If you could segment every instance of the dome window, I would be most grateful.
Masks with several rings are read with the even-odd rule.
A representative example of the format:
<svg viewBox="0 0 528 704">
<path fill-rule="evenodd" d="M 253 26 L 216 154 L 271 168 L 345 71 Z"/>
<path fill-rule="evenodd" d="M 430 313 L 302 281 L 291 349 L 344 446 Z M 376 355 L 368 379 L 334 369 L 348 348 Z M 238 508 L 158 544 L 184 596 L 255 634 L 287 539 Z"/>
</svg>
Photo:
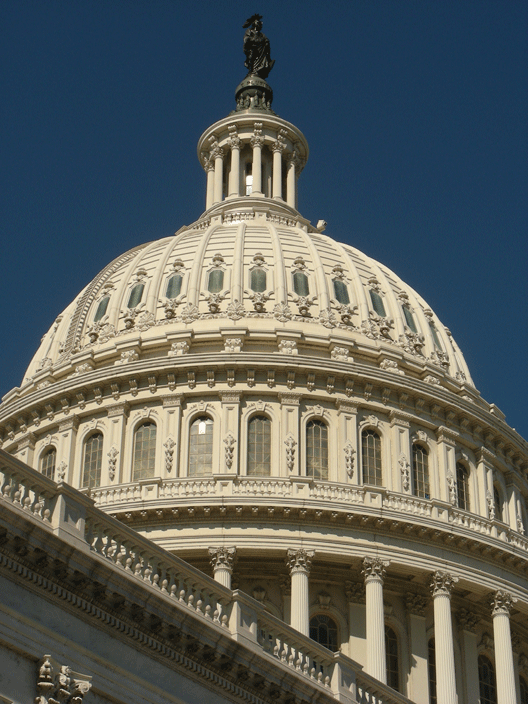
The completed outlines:
<svg viewBox="0 0 528 704">
<path fill-rule="evenodd" d="M 204 476 L 212 473 L 213 443 L 213 421 L 208 417 L 204 416 L 196 419 L 192 424 L 190 429 L 189 448 L 189 476 Z"/>
<path fill-rule="evenodd" d="M 336 622 L 332 618 L 325 614 L 318 614 L 310 619 L 309 628 L 309 637 L 319 644 L 335 653 L 338 649 L 338 630 Z"/>
<path fill-rule="evenodd" d="M 174 275 L 170 277 L 167 283 L 166 296 L 169 300 L 175 298 L 180 294 L 182 285 L 182 276 L 178 274 L 174 274 Z"/>
<path fill-rule="evenodd" d="M 257 293 L 261 293 L 266 290 L 267 276 L 265 270 L 258 268 L 256 268 L 251 271 L 250 280 L 250 287 L 253 291 Z"/>
<path fill-rule="evenodd" d="M 402 308 L 407 326 L 408 326 L 413 333 L 418 333 L 415 321 L 412 312 L 408 306 L 404 305 Z"/>
<path fill-rule="evenodd" d="M 54 447 L 45 452 L 41 459 L 40 468 L 41 473 L 48 478 L 53 480 L 54 478 L 56 463 L 57 453 Z"/>
<path fill-rule="evenodd" d="M 436 348 L 440 350 L 441 352 L 443 349 L 438 334 L 438 332 L 432 322 L 429 323 L 430 328 Z"/>
<path fill-rule="evenodd" d="M 94 322 L 98 322 L 105 316 L 108 306 L 110 298 L 109 296 L 105 296 L 99 303 L 94 318 Z"/>
<path fill-rule="evenodd" d="M 429 477 L 428 458 L 428 454 L 426 449 L 420 445 L 416 444 L 413 447 L 412 490 L 413 488 L 413 494 L 419 498 L 430 499 Z"/>
<path fill-rule="evenodd" d="M 382 317 L 386 317 L 386 314 L 382 298 L 377 291 L 371 289 L 369 290 L 372 306 L 376 314 Z"/>
<path fill-rule="evenodd" d="M 306 427 L 306 475 L 317 480 L 328 480 L 328 428 L 326 424 L 319 420 L 311 420 Z"/>
<path fill-rule="evenodd" d="M 398 639 L 394 630 L 390 627 L 386 625 L 385 630 L 386 660 L 387 684 L 395 690 L 400 692 L 399 656 Z"/>
<path fill-rule="evenodd" d="M 381 444 L 381 437 L 373 430 L 369 429 L 362 432 L 362 465 L 363 483 L 378 486 L 382 486 Z"/>
<path fill-rule="evenodd" d="M 478 660 L 479 687 L 480 695 L 480 704 L 497 704 L 497 696 L 496 685 L 495 668 L 489 659 L 483 655 L 479 655 Z"/>
<path fill-rule="evenodd" d="M 131 290 L 129 298 L 127 308 L 135 308 L 141 301 L 143 295 L 144 287 L 145 287 L 143 283 L 138 283 Z"/>
<path fill-rule="evenodd" d="M 271 422 L 269 418 L 265 416 L 255 416 L 250 421 L 248 425 L 248 451 L 247 474 L 250 476 L 269 476 L 271 472 Z"/>
<path fill-rule="evenodd" d="M 101 477 L 102 456 L 103 442 L 103 437 L 102 433 L 94 433 L 84 442 L 83 465 L 83 473 L 82 486 L 86 488 L 100 487 Z"/>
<path fill-rule="evenodd" d="M 460 462 L 456 462 L 456 478 L 457 504 L 458 508 L 464 510 L 468 511 L 470 506 L 469 503 L 469 474 L 467 468 Z"/>
<path fill-rule="evenodd" d="M 339 304 L 348 305 L 350 304 L 350 300 L 347 285 L 343 281 L 338 279 L 334 279 L 333 284 L 335 297 Z"/>
<path fill-rule="evenodd" d="M 293 275 L 293 284 L 294 292 L 299 296 L 305 297 L 309 295 L 309 288 L 308 277 L 303 273 L 297 270 Z"/>
<path fill-rule="evenodd" d="M 209 273 L 208 282 L 208 291 L 211 293 L 220 293 L 223 287 L 224 276 L 224 272 L 220 269 L 215 269 Z"/>
<path fill-rule="evenodd" d="M 155 473 L 156 438 L 157 430 L 155 423 L 151 422 L 146 422 L 139 426 L 135 432 L 134 439 L 133 481 L 153 477 Z"/>
<path fill-rule="evenodd" d="M 252 163 L 247 163 L 245 171 L 245 195 L 247 196 L 251 195 L 253 186 Z"/>
</svg>

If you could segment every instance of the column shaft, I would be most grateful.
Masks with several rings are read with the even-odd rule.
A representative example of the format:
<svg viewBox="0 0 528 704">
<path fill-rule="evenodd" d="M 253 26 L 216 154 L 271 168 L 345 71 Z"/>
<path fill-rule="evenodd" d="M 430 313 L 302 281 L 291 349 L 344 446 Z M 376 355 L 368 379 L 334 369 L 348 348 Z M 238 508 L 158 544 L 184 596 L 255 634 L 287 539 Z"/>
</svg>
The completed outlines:
<svg viewBox="0 0 528 704">
<path fill-rule="evenodd" d="M 252 177 L 253 175 L 252 194 L 262 194 L 262 156 L 261 147 L 260 143 L 255 143 L 253 150 Z"/>
<path fill-rule="evenodd" d="M 240 151 L 239 147 L 232 147 L 231 152 L 231 167 L 229 183 L 229 196 L 240 196 Z"/>
<path fill-rule="evenodd" d="M 507 592 L 497 591 L 492 601 L 493 611 L 493 622 L 497 687 L 497 698 L 498 704 L 509 704 L 516 701 L 516 692 L 510 624 L 510 610 L 515 600 Z"/>
<path fill-rule="evenodd" d="M 380 681 L 386 684 L 386 658 L 383 595 L 383 585 L 381 580 L 371 578 L 366 581 L 366 624 L 367 646 L 367 664 L 366 669 L 368 673 Z"/>
<path fill-rule="evenodd" d="M 272 195 L 274 199 L 275 198 L 282 199 L 282 152 L 280 148 L 273 149 L 273 191 Z"/>
<path fill-rule="evenodd" d="M 209 209 L 213 205 L 214 199 L 214 168 L 212 164 L 207 167 L 207 179 L 206 202 L 206 209 Z"/>
<path fill-rule="evenodd" d="M 435 659 L 437 678 L 437 704 L 457 704 L 457 699 L 455 677 L 454 654 L 450 598 L 449 594 L 437 594 L 434 598 L 434 622 L 435 644 Z"/>
<path fill-rule="evenodd" d="M 218 203 L 222 201 L 223 181 L 223 155 L 216 155 L 215 158 L 214 181 L 214 203 Z"/>
<path fill-rule="evenodd" d="M 296 168 L 295 159 L 292 158 L 288 163 L 287 180 L 287 188 L 286 199 L 288 205 L 294 208 L 296 207 Z"/>
<path fill-rule="evenodd" d="M 296 571 L 292 573 L 291 617 L 291 626 L 304 635 L 309 635 L 309 587 L 308 572 Z"/>
</svg>

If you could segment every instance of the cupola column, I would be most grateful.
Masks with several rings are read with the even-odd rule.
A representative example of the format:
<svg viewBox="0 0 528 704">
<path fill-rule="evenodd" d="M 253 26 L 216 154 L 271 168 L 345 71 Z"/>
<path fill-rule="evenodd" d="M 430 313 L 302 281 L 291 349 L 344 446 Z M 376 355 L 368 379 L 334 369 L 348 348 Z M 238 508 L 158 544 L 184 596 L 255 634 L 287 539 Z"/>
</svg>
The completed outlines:
<svg viewBox="0 0 528 704">
<path fill-rule="evenodd" d="M 216 141 L 211 152 L 211 157 L 214 158 L 214 194 L 213 199 L 214 203 L 219 203 L 222 201 L 223 187 L 223 163 L 224 151 Z"/>
<path fill-rule="evenodd" d="M 302 549 L 288 549 L 286 563 L 290 571 L 291 577 L 291 626 L 304 635 L 309 636 L 309 575 L 313 558 L 315 554 L 315 550 L 307 550 Z"/>
<path fill-rule="evenodd" d="M 260 195 L 262 192 L 262 147 L 264 143 L 264 140 L 262 136 L 262 123 L 255 123 L 254 128 L 254 134 L 250 141 L 253 151 L 252 174 L 253 179 L 252 188 L 252 195 Z"/>
<path fill-rule="evenodd" d="M 365 578 L 366 600 L 366 636 L 367 642 L 366 671 L 385 685 L 387 681 L 386 672 L 386 653 L 383 596 L 383 584 L 386 568 L 390 563 L 379 558 L 364 557 L 362 572 Z"/>
<path fill-rule="evenodd" d="M 493 595 L 491 602 L 493 623 L 497 688 L 497 698 L 498 704 L 508 704 L 516 701 L 516 691 L 513 660 L 513 654 L 510 625 L 510 612 L 513 604 L 516 600 L 507 592 L 500 590 Z"/>
<path fill-rule="evenodd" d="M 455 678 L 455 667 L 451 609 L 451 597 L 452 589 L 459 579 L 446 572 L 437 571 L 432 574 L 430 585 L 433 597 L 434 611 L 435 659 L 437 678 L 437 704 L 457 704 L 457 698 Z"/>
<path fill-rule="evenodd" d="M 208 550 L 212 567 L 213 567 L 214 579 L 226 587 L 231 589 L 231 579 L 236 556 L 236 547 L 224 547 L 218 548 L 210 547 Z"/>
<path fill-rule="evenodd" d="M 212 159 L 206 159 L 204 168 L 205 168 L 207 176 L 206 203 L 206 210 L 213 206 L 214 199 L 214 175 L 215 167 L 214 163 Z"/>
<path fill-rule="evenodd" d="M 297 208 L 297 194 L 296 190 L 297 178 L 297 169 L 299 161 L 294 151 L 289 157 L 287 161 L 287 171 L 286 194 L 286 200 L 288 205 L 294 208 Z"/>
<path fill-rule="evenodd" d="M 282 153 L 285 148 L 285 142 L 278 139 L 272 144 L 273 160 L 273 173 L 272 196 L 275 199 L 282 199 Z"/>
<path fill-rule="evenodd" d="M 228 195 L 232 197 L 236 197 L 240 196 L 240 151 L 241 139 L 238 137 L 236 125 L 232 125 L 228 127 L 230 134 L 230 138 L 228 142 L 231 148 L 231 166 L 229 182 L 229 191 Z"/>
</svg>

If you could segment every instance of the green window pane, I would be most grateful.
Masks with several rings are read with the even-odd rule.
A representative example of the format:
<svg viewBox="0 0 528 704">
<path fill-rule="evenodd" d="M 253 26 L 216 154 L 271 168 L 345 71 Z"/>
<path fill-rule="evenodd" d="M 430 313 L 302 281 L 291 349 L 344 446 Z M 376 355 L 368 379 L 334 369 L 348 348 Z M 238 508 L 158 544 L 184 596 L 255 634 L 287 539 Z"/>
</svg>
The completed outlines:
<svg viewBox="0 0 528 704">
<path fill-rule="evenodd" d="M 182 275 L 175 274 L 168 280 L 166 292 L 166 297 L 170 299 L 177 297 L 181 293 L 182 279 Z"/>
<path fill-rule="evenodd" d="M 144 284 L 138 282 L 132 289 L 129 297 L 128 304 L 128 308 L 135 308 L 141 301 L 144 289 Z"/>
<path fill-rule="evenodd" d="M 294 292 L 299 296 L 309 296 L 309 288 L 308 277 L 304 273 L 300 272 L 295 272 L 293 275 L 293 282 Z"/>
<path fill-rule="evenodd" d="M 248 476 L 269 476 L 271 473 L 271 420 L 265 416 L 256 416 L 251 419 L 248 425 L 248 461 L 247 472 Z"/>
<path fill-rule="evenodd" d="M 428 455 L 426 450 L 420 445 L 413 445 L 413 468 L 412 472 L 413 494 L 418 497 L 428 499 L 430 499 L 430 497 L 428 463 Z"/>
<path fill-rule="evenodd" d="M 214 270 L 209 273 L 208 282 L 208 288 L 209 292 L 214 293 L 220 293 L 223 287 L 224 273 L 222 270 Z"/>
<path fill-rule="evenodd" d="M 326 424 L 319 420 L 311 420 L 306 427 L 306 476 L 319 480 L 328 480 L 328 428 Z"/>
<path fill-rule="evenodd" d="M 204 416 L 196 419 L 192 424 L 190 429 L 189 448 L 189 476 L 202 476 L 212 473 L 213 441 L 213 421 L 209 418 Z"/>
<path fill-rule="evenodd" d="M 418 333 L 417 329 L 412 312 L 411 311 L 407 306 L 402 306 L 403 311 L 407 326 L 410 328 L 413 333 Z"/>
<path fill-rule="evenodd" d="M 369 291 L 373 308 L 376 314 L 382 317 L 386 317 L 386 314 L 382 298 L 377 292 L 372 289 Z"/>
<path fill-rule="evenodd" d="M 381 444 L 381 437 L 374 431 L 369 429 L 362 432 L 362 461 L 363 483 L 378 486 L 382 486 Z"/>
<path fill-rule="evenodd" d="M 333 282 L 335 298 L 340 303 L 346 305 L 350 304 L 350 297 L 349 299 L 348 289 L 345 283 L 338 279 L 334 279 Z"/>
<path fill-rule="evenodd" d="M 395 631 L 386 625 L 385 630 L 386 658 L 387 684 L 398 692 L 400 688 L 399 665 L 398 641 Z"/>
<path fill-rule="evenodd" d="M 89 487 L 91 488 L 100 486 L 102 461 L 103 435 L 100 433 L 95 433 L 88 438 L 84 443 L 83 466 L 83 487 Z"/>
<path fill-rule="evenodd" d="M 259 292 L 260 293 L 266 291 L 266 272 L 261 269 L 255 269 L 251 271 L 250 284 L 251 289 L 255 292 Z"/>
<path fill-rule="evenodd" d="M 99 302 L 94 319 L 94 322 L 98 322 L 103 318 L 106 313 L 108 306 L 110 298 L 108 295 Z"/>
<path fill-rule="evenodd" d="M 41 462 L 41 473 L 45 476 L 53 480 L 55 471 L 57 453 L 55 448 L 52 448 L 45 453 L 42 457 Z"/>
<path fill-rule="evenodd" d="M 439 338 L 438 333 L 435 327 L 431 322 L 430 324 L 430 328 L 434 341 L 434 343 L 437 348 L 441 350 L 443 349 Z"/>
<path fill-rule="evenodd" d="M 155 424 L 151 422 L 143 423 L 136 431 L 134 439 L 133 482 L 141 479 L 153 477 L 155 474 L 155 465 L 156 435 L 157 429 Z"/>
<path fill-rule="evenodd" d="M 483 655 L 479 655 L 478 660 L 479 686 L 480 694 L 480 704 L 497 704 L 497 696 L 495 670 L 491 661 Z"/>
</svg>

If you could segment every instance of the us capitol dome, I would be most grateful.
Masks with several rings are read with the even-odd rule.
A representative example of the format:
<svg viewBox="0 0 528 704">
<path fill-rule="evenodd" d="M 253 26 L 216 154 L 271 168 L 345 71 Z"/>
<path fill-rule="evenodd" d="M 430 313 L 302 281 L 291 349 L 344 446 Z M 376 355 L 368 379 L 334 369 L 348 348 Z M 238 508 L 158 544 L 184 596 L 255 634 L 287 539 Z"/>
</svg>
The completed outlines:
<svg viewBox="0 0 528 704">
<path fill-rule="evenodd" d="M 312 224 L 297 210 L 297 189 L 310 152 L 302 132 L 272 110 L 272 91 L 266 79 L 273 65 L 258 18 L 246 33 L 247 76 L 237 88 L 235 110 L 208 128 L 198 140 L 198 157 L 207 181 L 205 210 L 197 220 L 169 237 L 130 249 L 105 267 L 56 319 L 30 363 L 21 386 L 6 394 L 0 407 L 1 448 L 55 482 L 65 482 L 90 496 L 98 508 L 228 587 L 251 594 L 265 610 L 331 650 L 340 651 L 361 664 L 369 674 L 418 703 L 528 702 L 528 455 L 526 442 L 506 424 L 500 409 L 482 399 L 454 337 L 421 295 L 383 264 L 325 233 L 326 222 Z"/>
</svg>

